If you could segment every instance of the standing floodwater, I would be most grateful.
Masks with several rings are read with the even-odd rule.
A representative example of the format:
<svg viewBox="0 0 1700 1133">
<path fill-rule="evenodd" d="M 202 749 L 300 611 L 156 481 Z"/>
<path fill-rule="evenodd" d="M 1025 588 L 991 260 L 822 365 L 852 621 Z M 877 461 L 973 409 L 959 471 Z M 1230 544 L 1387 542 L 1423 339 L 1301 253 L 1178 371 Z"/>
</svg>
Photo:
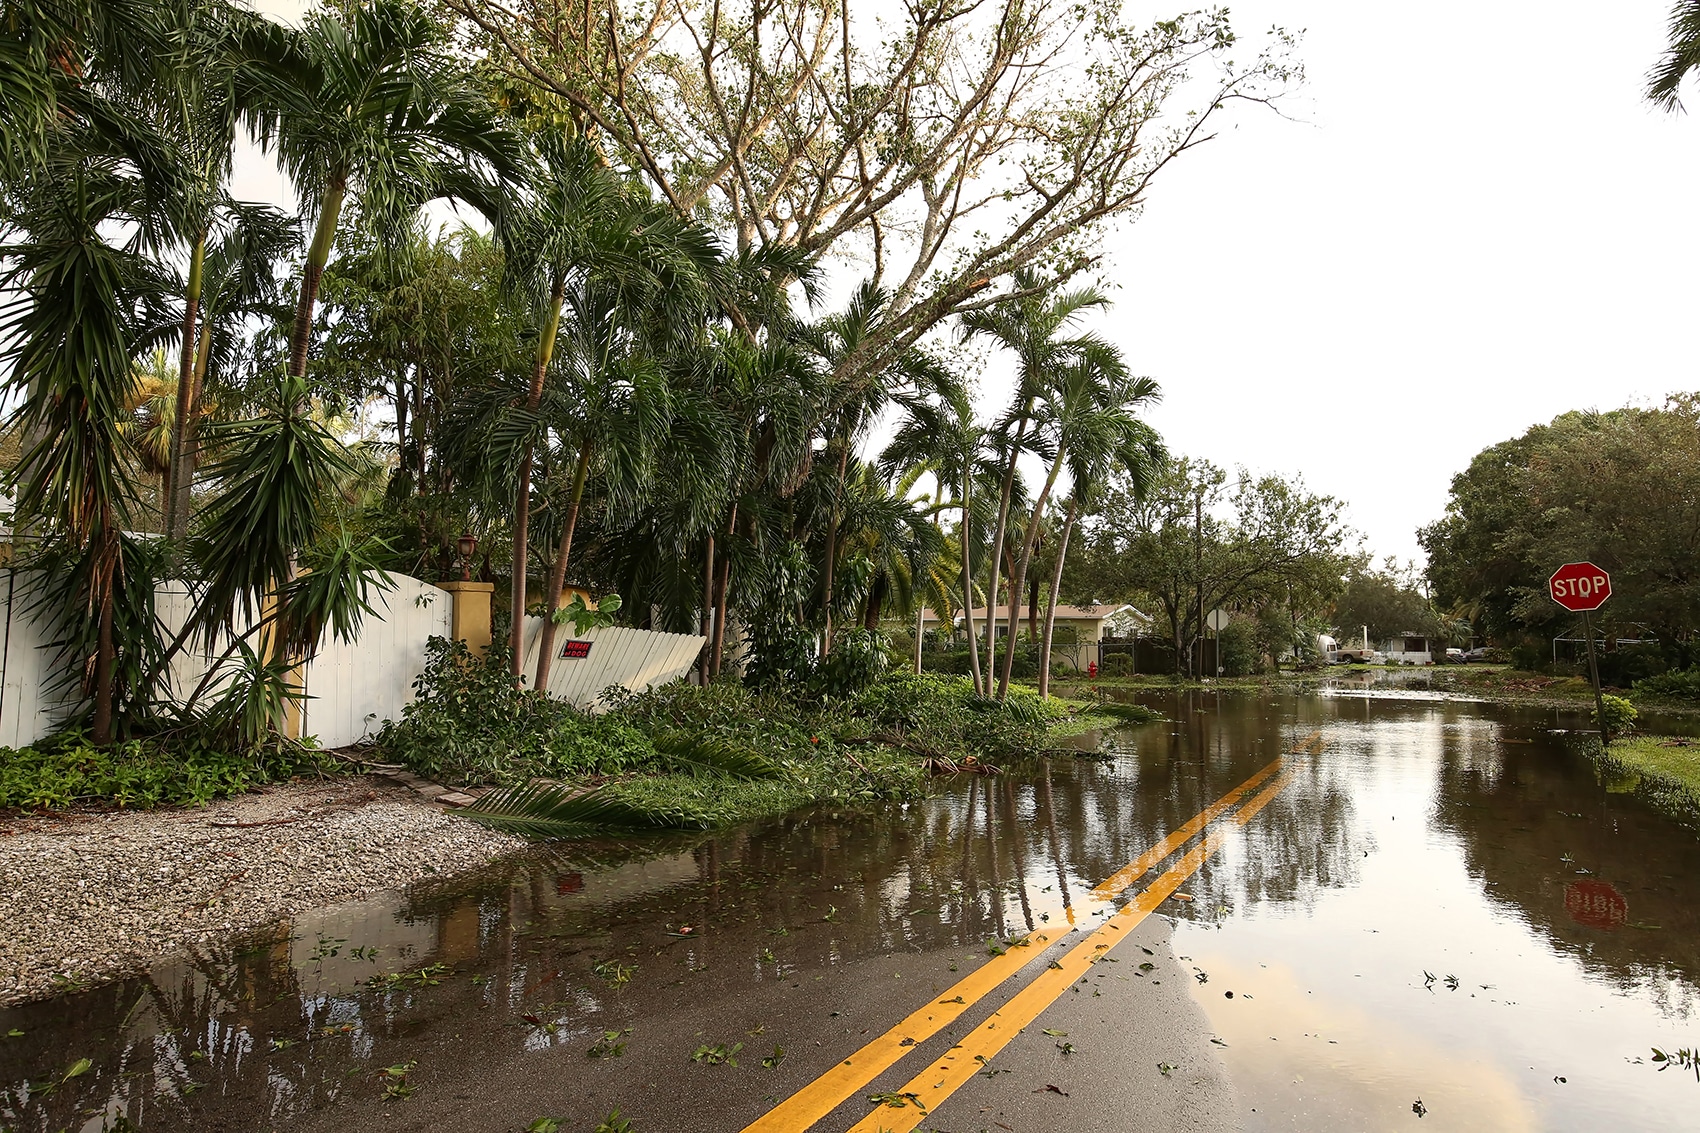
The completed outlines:
<svg viewBox="0 0 1700 1133">
<path fill-rule="evenodd" d="M 544 847 L 476 877 L 310 915 L 225 948 L 175 959 L 138 978 L 0 1014 L 0 1127 L 21 1129 L 520 1128 L 548 1113 L 586 1130 L 617 1105 L 638 1130 L 737 1130 L 972 966 L 1033 932 L 1094 927 L 1112 909 L 1089 890 L 1283 752 L 1293 779 L 1158 910 L 1174 933 L 1098 974 L 1142 994 L 1179 997 L 1173 1028 L 1198 1032 L 1166 1055 L 1129 1031 L 1119 1073 L 1213 1081 L 1211 1121 L 1252 1129 L 1676 1130 L 1694 1128 L 1700 1090 L 1695 1071 L 1651 1056 L 1700 1046 L 1700 839 L 1643 804 L 1632 782 L 1604 782 L 1550 730 L 1563 719 L 1469 703 L 1347 692 L 1320 696 L 1179 694 L 1148 699 L 1170 719 L 1105 736 L 1101 759 L 1058 757 L 951 784 L 924 805 L 872 815 L 812 812 L 721 834 Z M 1034 1081 L 1058 1104 L 1084 1105 L 1065 1050 Z"/>
</svg>

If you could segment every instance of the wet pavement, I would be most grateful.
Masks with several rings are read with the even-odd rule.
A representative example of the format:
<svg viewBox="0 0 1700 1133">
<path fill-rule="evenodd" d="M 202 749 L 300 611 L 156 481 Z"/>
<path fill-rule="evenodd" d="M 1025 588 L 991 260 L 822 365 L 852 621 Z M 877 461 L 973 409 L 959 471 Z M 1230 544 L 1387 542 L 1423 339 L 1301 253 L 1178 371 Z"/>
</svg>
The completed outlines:
<svg viewBox="0 0 1700 1133">
<path fill-rule="evenodd" d="M 540 848 L 484 872 L 381 900 L 319 911 L 238 943 L 165 962 L 147 976 L 0 1012 L 0 1128 L 20 1130 L 524 1130 L 545 1117 L 587 1133 L 617 1107 L 637 1133 L 742 1130 L 767 1114 L 824 1113 L 815 1129 L 1057 1130 L 1686 1130 L 1700 1128 L 1700 1073 L 1651 1056 L 1700 1047 L 1700 837 L 1648 808 L 1630 782 L 1605 782 L 1551 730 L 1581 723 L 1561 713 L 1499 708 L 1377 687 L 1343 686 L 1318 695 L 1188 693 L 1142 697 L 1169 718 L 1080 741 L 1087 752 L 946 784 L 927 803 L 877 814 L 809 812 L 724 833 Z M 1224 805 L 1201 842 L 1184 838 L 1116 893 L 1099 887 L 1280 757 L 1284 764 Z"/>
</svg>

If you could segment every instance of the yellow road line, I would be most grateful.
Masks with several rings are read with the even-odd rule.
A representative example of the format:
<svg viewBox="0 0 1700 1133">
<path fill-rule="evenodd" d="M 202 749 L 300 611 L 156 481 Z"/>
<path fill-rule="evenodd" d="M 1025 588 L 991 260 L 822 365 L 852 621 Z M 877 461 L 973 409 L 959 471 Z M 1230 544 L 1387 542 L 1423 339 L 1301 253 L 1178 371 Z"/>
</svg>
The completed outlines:
<svg viewBox="0 0 1700 1133">
<path fill-rule="evenodd" d="M 895 1092 L 901 1106 L 880 1105 L 849 1129 L 848 1133 L 908 1133 L 967 1080 L 985 1068 L 988 1062 L 1086 972 L 1099 956 L 1119 942 L 1202 866 L 1223 842 L 1211 833 L 1118 913 L 1074 947 L 942 1057 Z M 1292 781 L 1283 775 L 1232 817 L 1242 826 Z"/>
<path fill-rule="evenodd" d="M 1283 758 L 1278 757 L 1196 816 L 1172 832 L 1162 841 L 1116 872 L 1092 890 L 1092 896 L 1105 900 L 1113 898 L 1184 844 L 1227 809 L 1277 771 L 1283 765 Z"/>
<path fill-rule="evenodd" d="M 1030 947 L 1012 947 L 963 978 L 933 1001 L 922 1007 L 805 1086 L 746 1127 L 741 1133 L 802 1133 L 908 1053 L 916 1045 L 932 1036 L 1018 972 L 1056 939 L 1073 931 L 1039 930 L 1029 935 Z M 1092 891 L 1103 900 L 1115 896 L 1190 839 L 1196 832 L 1280 768 L 1283 759 L 1277 758 Z"/>
</svg>

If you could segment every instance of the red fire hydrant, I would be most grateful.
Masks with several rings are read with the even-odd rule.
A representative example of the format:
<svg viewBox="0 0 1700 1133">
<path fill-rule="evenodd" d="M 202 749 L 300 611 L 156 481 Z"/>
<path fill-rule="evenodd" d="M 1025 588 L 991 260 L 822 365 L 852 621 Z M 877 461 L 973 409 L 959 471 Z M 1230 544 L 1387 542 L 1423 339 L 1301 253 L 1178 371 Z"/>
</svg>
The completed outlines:
<svg viewBox="0 0 1700 1133">
<path fill-rule="evenodd" d="M 1096 661 L 1089 662 L 1088 672 L 1089 678 L 1095 679 L 1098 673 L 1098 666 Z"/>
</svg>

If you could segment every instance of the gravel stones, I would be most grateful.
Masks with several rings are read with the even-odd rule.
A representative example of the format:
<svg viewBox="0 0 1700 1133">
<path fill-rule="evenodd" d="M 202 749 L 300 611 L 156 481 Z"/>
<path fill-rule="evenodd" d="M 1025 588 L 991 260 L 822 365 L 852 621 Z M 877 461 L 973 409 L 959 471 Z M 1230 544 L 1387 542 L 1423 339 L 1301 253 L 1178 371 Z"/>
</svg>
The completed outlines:
<svg viewBox="0 0 1700 1133">
<path fill-rule="evenodd" d="M 353 777 L 327 781 L 299 781 L 195 809 L 60 815 L 0 821 L 0 1005 L 22 1002 L 141 971 L 164 954 L 268 923 L 304 910 L 475 868 L 525 845 L 522 840 L 474 825 L 379 777 Z"/>
</svg>

